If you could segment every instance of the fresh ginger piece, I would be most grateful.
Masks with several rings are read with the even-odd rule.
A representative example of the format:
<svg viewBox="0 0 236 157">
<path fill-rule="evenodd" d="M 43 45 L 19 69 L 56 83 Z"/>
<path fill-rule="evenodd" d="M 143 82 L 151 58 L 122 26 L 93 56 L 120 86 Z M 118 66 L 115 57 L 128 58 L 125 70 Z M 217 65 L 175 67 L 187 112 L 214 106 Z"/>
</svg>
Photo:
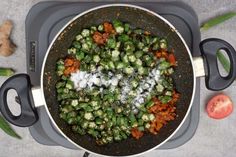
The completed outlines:
<svg viewBox="0 0 236 157">
<path fill-rule="evenodd" d="M 14 51 L 16 47 L 16 45 L 11 41 L 10 37 L 11 31 L 13 27 L 13 25 L 11 21 L 10 20 L 6 20 L 0 27 L 0 55 L 4 56 L 8 56 L 12 54 Z"/>
</svg>

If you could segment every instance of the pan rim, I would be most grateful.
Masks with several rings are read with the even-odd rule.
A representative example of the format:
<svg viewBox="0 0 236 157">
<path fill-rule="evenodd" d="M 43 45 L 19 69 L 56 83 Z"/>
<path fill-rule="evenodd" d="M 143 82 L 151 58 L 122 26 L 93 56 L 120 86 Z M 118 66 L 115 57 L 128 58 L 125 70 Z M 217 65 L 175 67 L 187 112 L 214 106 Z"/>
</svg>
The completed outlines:
<svg viewBox="0 0 236 157">
<path fill-rule="evenodd" d="M 191 62 L 193 74 L 193 90 L 190 103 L 187 111 L 184 117 L 179 125 L 172 134 L 159 144 L 152 148 L 147 150 L 140 153 L 129 155 L 125 155 L 126 157 L 131 156 L 136 156 L 143 155 L 156 149 L 161 146 L 173 137 L 176 133 L 181 127 L 185 121 L 189 113 L 193 103 L 193 99 L 195 94 L 196 82 L 196 77 L 195 72 L 193 66 L 193 58 L 191 54 L 190 50 L 184 39 L 178 30 L 166 19 L 157 13 L 146 8 L 138 5 L 129 4 L 121 3 L 116 3 L 114 4 L 110 3 L 112 4 L 101 5 L 91 8 L 77 15 L 73 18 L 58 31 L 56 35 L 55 35 L 48 48 L 42 64 L 41 75 L 40 81 L 41 93 L 43 97 L 43 101 L 47 113 L 52 123 L 59 133 L 70 142 L 78 148 L 86 151 L 92 154 L 94 154 L 100 156 L 105 156 L 110 157 L 107 155 L 101 154 L 94 152 L 93 152 L 82 147 L 70 139 L 58 126 L 54 120 L 50 112 L 45 99 L 43 83 L 44 74 L 44 70 L 47 59 L 51 49 L 54 43 L 60 35 L 65 29 L 66 28 L 77 19 L 86 14 L 95 10 L 101 9 L 103 8 L 119 6 L 122 7 L 128 7 L 142 10 L 147 12 L 155 16 L 163 21 L 172 29 L 173 29 L 180 39 L 184 45 L 188 53 L 189 58 Z"/>
</svg>

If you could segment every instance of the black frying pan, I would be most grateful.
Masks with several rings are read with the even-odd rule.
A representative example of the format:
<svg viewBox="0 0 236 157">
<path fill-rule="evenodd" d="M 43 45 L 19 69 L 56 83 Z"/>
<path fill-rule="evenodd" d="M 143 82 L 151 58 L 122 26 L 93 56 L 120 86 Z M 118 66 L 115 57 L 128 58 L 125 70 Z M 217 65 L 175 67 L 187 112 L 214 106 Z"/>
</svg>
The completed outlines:
<svg viewBox="0 0 236 157">
<path fill-rule="evenodd" d="M 152 12 L 136 6 L 126 5 L 115 5 L 114 4 L 96 8 L 79 15 L 67 24 L 55 38 L 48 50 L 47 56 L 45 56 L 41 80 L 41 87 L 36 91 L 31 87 L 29 76 L 25 74 L 16 75 L 8 79 L 2 86 L 0 90 L 0 109 L 4 117 L 10 122 L 15 125 L 24 127 L 33 125 L 38 119 L 38 115 L 35 109 L 38 103 L 46 103 L 45 107 L 47 108 L 48 114 L 55 126 L 62 135 L 78 147 L 97 154 L 113 156 L 126 156 L 139 154 L 158 147 L 169 139 L 180 127 L 188 113 L 190 109 L 195 89 L 195 76 L 192 57 L 183 39 L 175 28 L 170 25 L 168 21 Z M 56 61 L 60 58 L 67 56 L 67 51 L 76 35 L 84 28 L 99 24 L 105 21 L 110 21 L 117 19 L 129 23 L 133 26 L 149 31 L 153 34 L 167 38 L 170 48 L 174 49 L 178 64 L 174 76 L 175 85 L 179 93 L 181 93 L 181 97 L 177 104 L 177 118 L 163 127 L 157 135 L 145 134 L 143 138 L 136 140 L 132 138 L 119 142 L 117 142 L 103 146 L 98 146 L 93 138 L 87 135 L 81 136 L 73 132 L 69 126 L 59 116 L 59 106 L 56 97 L 55 85 L 59 78 L 56 74 Z M 226 88 L 232 83 L 236 76 L 236 51 L 226 42 L 219 39 L 208 39 L 200 43 L 201 51 L 205 59 L 205 68 L 207 72 L 206 77 L 206 86 L 212 90 L 220 90 Z M 216 56 L 216 51 L 223 48 L 227 53 L 231 62 L 231 71 L 227 77 L 222 77 L 219 73 Z M 21 115 L 15 117 L 10 111 L 6 100 L 8 89 L 15 89 L 19 97 L 21 108 Z M 41 101 L 40 90 L 43 96 Z"/>
</svg>

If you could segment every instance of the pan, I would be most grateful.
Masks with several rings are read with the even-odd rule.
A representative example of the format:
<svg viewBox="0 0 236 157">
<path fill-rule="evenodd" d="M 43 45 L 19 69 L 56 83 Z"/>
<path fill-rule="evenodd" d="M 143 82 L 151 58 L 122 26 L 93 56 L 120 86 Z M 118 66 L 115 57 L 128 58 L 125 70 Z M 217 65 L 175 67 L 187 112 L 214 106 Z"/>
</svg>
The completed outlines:
<svg viewBox="0 0 236 157">
<path fill-rule="evenodd" d="M 11 123 L 17 126 L 24 127 L 28 127 L 35 124 L 39 116 L 36 109 L 41 106 L 45 107 L 52 123 L 60 134 L 77 147 L 91 153 L 106 156 L 127 156 L 140 155 L 159 147 L 167 141 L 176 133 L 183 123 L 189 113 L 192 103 L 196 87 L 195 85 L 196 77 L 205 76 L 206 87 L 211 90 L 221 90 L 227 88 L 236 79 L 236 52 L 230 44 L 220 39 L 211 38 L 203 41 L 199 44 L 202 56 L 196 58 L 192 58 L 189 48 L 181 35 L 171 23 L 161 16 L 147 9 L 138 6 L 126 4 L 111 4 L 97 7 L 84 12 L 76 16 L 63 27 L 58 33 L 50 45 L 45 56 L 41 73 L 41 83 L 40 87 L 33 87 L 30 82 L 30 77 L 26 74 L 20 74 L 13 76 L 4 82 L 0 90 L 0 110 L 3 116 Z M 149 31 L 153 34 L 157 34 L 166 37 L 169 43 L 169 47 L 174 49 L 174 52 L 178 65 L 174 74 L 173 78 L 176 88 L 181 95 L 179 100 L 176 105 L 177 118 L 164 126 L 157 135 L 145 134 L 141 139 L 137 140 L 132 138 L 119 142 L 117 142 L 103 146 L 98 146 L 93 138 L 87 135 L 82 136 L 73 132 L 66 122 L 59 117 L 59 106 L 56 97 L 56 91 L 55 86 L 59 78 L 56 73 L 56 62 L 61 58 L 65 58 L 67 51 L 76 35 L 79 32 L 84 28 L 90 27 L 92 25 L 97 25 L 106 21 L 111 21 L 117 19 L 130 23 L 133 26 Z M 229 57 L 231 64 L 231 69 L 229 73 L 226 77 L 221 76 L 218 69 L 216 53 L 219 49 L 225 50 Z M 18 116 L 13 115 L 8 107 L 7 98 L 7 94 L 10 89 L 14 89 L 18 95 L 22 113 Z"/>
</svg>

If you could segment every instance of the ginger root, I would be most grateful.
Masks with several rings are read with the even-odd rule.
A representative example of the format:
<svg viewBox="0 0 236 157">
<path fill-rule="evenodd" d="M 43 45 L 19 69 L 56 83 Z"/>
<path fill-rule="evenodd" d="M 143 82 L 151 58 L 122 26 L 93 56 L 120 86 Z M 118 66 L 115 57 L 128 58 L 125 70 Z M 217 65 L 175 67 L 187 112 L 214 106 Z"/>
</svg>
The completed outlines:
<svg viewBox="0 0 236 157">
<path fill-rule="evenodd" d="M 10 36 L 13 25 L 12 22 L 13 21 L 7 20 L 0 26 L 0 55 L 4 56 L 8 56 L 12 54 L 14 51 L 16 47 L 16 45 L 11 41 Z"/>
</svg>

